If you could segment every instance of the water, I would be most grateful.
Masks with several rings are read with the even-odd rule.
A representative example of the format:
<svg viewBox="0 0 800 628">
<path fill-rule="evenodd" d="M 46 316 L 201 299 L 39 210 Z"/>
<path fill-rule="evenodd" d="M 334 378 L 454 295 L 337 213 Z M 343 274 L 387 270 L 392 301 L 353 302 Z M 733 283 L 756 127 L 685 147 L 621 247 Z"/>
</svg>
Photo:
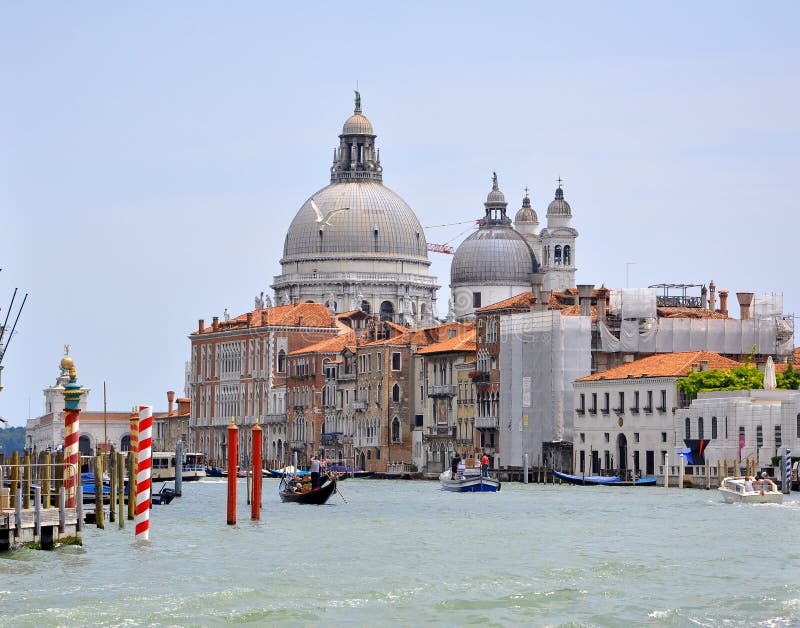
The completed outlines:
<svg viewBox="0 0 800 628">
<path fill-rule="evenodd" d="M 225 480 L 209 480 L 184 485 L 184 497 L 152 510 L 150 542 L 135 542 L 131 521 L 123 531 L 109 522 L 105 531 L 86 527 L 83 548 L 64 547 L 52 552 L 21 550 L 0 556 L 0 626 L 76 626 L 357 625 L 559 625 L 612 626 L 628 624 L 671 626 L 800 625 L 800 545 L 797 541 L 800 499 L 792 495 L 781 505 L 724 505 L 715 491 L 650 488 L 593 487 L 505 484 L 499 494 L 445 494 L 434 482 L 349 480 L 340 485 L 347 504 L 337 494 L 323 507 L 280 503 L 276 480 L 265 480 L 262 522 L 252 522 L 243 499 L 245 484 L 240 480 L 239 525 L 226 526 Z"/>
</svg>

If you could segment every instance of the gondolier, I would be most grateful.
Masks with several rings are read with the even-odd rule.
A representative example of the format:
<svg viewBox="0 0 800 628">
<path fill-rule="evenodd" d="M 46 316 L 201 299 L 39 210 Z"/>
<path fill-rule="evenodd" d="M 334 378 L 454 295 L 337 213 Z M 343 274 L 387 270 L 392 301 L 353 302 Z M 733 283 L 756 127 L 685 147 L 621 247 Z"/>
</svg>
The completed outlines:
<svg viewBox="0 0 800 628">
<path fill-rule="evenodd" d="M 311 461 L 309 470 L 311 476 L 312 490 L 316 489 L 320 487 L 320 471 L 321 465 L 318 456 L 314 455 Z"/>
</svg>

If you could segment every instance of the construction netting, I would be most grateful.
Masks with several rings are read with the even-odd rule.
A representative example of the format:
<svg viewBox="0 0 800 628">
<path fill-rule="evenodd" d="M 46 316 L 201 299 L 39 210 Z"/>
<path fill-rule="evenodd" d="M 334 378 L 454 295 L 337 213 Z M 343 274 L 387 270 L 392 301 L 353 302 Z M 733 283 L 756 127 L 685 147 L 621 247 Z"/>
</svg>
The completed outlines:
<svg viewBox="0 0 800 628">
<path fill-rule="evenodd" d="M 759 319 L 775 317 L 781 317 L 783 313 L 783 295 L 774 293 L 768 294 L 755 294 L 753 300 L 753 310 L 752 317 Z"/>
<path fill-rule="evenodd" d="M 656 288 L 631 288 L 610 290 L 609 307 L 611 315 L 619 317 L 623 319 L 652 318 L 656 317 Z"/>
</svg>

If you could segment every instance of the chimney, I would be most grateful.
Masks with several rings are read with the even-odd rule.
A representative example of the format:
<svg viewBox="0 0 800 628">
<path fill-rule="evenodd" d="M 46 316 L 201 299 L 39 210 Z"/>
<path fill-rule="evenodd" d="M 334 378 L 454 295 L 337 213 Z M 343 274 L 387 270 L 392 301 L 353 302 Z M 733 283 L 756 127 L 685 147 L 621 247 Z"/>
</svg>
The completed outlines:
<svg viewBox="0 0 800 628">
<path fill-rule="evenodd" d="M 532 290 L 531 290 L 534 303 L 534 310 L 540 311 L 546 308 L 546 304 L 543 308 L 543 300 L 544 296 L 542 290 L 544 277 L 543 273 L 533 273 L 529 275 Z"/>
<path fill-rule="evenodd" d="M 178 416 L 185 416 L 190 414 L 190 398 L 177 398 L 178 406 Z"/>
<path fill-rule="evenodd" d="M 293 300 L 293 305 L 298 305 L 299 303 L 299 297 L 294 297 Z"/>
<path fill-rule="evenodd" d="M 215 315 L 212 319 L 212 330 L 214 331 L 218 331 L 219 327 L 219 317 Z"/>
<path fill-rule="evenodd" d="M 608 290 L 604 287 L 604 283 L 597 292 L 597 320 L 605 322 L 606 318 L 606 306 L 608 294 Z"/>
<path fill-rule="evenodd" d="M 728 308 L 727 303 L 729 292 L 728 290 L 722 290 L 719 292 L 720 304 L 720 311 L 723 315 L 728 316 Z"/>
<path fill-rule="evenodd" d="M 700 363 L 700 371 L 703 372 L 708 370 L 708 361 L 706 360 L 701 360 Z"/>
<path fill-rule="evenodd" d="M 748 292 L 738 292 L 736 293 L 740 308 L 740 320 L 751 320 L 751 307 L 754 296 L 754 293 Z"/>
<path fill-rule="evenodd" d="M 252 312 L 248 312 L 246 315 L 246 323 L 248 328 L 252 326 Z"/>
<path fill-rule="evenodd" d="M 579 297 L 581 316 L 591 316 L 591 299 L 594 288 L 594 284 L 582 284 L 577 286 Z"/>
<path fill-rule="evenodd" d="M 713 280 L 709 283 L 709 310 L 714 311 L 716 310 L 716 287 Z"/>
<path fill-rule="evenodd" d="M 167 391 L 168 409 L 167 416 L 172 416 L 173 414 L 173 404 L 175 397 L 175 392 L 170 390 L 171 391 Z"/>
<path fill-rule="evenodd" d="M 267 325 L 267 310 L 265 309 L 263 310 L 262 310 L 260 315 L 261 317 L 261 326 L 263 326 Z"/>
<path fill-rule="evenodd" d="M 693 373 L 698 372 L 699 368 L 699 365 L 696 363 L 692 363 L 691 366 L 691 372 Z"/>
<path fill-rule="evenodd" d="M 298 316 L 297 322 L 297 326 L 300 327 L 302 326 L 303 318 L 302 314 L 301 316 Z"/>
<path fill-rule="evenodd" d="M 704 284 L 701 289 L 701 308 L 705 308 L 707 307 L 708 299 L 707 300 L 708 291 L 706 285 Z"/>
<path fill-rule="evenodd" d="M 203 333 L 205 329 L 204 321 L 203 319 L 199 319 L 198 324 L 198 333 Z"/>
</svg>

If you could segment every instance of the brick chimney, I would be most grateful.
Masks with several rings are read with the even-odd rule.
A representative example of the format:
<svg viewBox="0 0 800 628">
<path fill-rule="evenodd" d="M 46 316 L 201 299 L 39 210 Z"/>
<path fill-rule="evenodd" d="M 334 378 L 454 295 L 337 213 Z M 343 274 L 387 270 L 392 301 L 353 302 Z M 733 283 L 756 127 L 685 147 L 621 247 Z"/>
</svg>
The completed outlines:
<svg viewBox="0 0 800 628">
<path fill-rule="evenodd" d="M 750 292 L 737 292 L 736 294 L 740 307 L 740 320 L 751 320 L 751 309 L 754 293 Z"/>
<path fill-rule="evenodd" d="M 708 305 L 708 298 L 707 300 L 708 291 L 706 285 L 704 284 L 701 289 L 701 307 L 705 309 Z"/>
<path fill-rule="evenodd" d="M 190 414 L 190 398 L 177 398 L 178 406 L 178 416 L 185 416 Z"/>
<path fill-rule="evenodd" d="M 727 303 L 729 292 L 728 290 L 720 290 L 719 294 L 720 302 L 720 312 L 726 316 L 728 315 L 728 308 Z"/>
<path fill-rule="evenodd" d="M 709 308 L 712 312 L 716 310 L 716 287 L 714 281 L 712 280 L 709 285 Z"/>
<path fill-rule="evenodd" d="M 175 392 L 170 390 L 171 391 L 167 391 L 168 409 L 167 416 L 172 416 L 173 414 L 173 404 L 175 397 Z"/>
<path fill-rule="evenodd" d="M 252 312 L 248 312 L 246 315 L 246 320 L 247 326 L 248 328 L 252 326 Z"/>
<path fill-rule="evenodd" d="M 212 330 L 214 331 L 218 331 L 219 327 L 219 317 L 215 315 L 212 319 Z"/>
<path fill-rule="evenodd" d="M 597 292 L 597 320 L 605 322 L 606 318 L 606 305 L 609 291 L 605 288 L 603 283 Z"/>
<path fill-rule="evenodd" d="M 591 316 L 591 299 L 594 288 L 594 284 L 582 284 L 577 286 L 579 297 L 581 316 Z"/>
<path fill-rule="evenodd" d="M 198 324 L 198 333 L 203 333 L 205 329 L 204 320 L 205 319 L 199 319 Z"/>
</svg>

